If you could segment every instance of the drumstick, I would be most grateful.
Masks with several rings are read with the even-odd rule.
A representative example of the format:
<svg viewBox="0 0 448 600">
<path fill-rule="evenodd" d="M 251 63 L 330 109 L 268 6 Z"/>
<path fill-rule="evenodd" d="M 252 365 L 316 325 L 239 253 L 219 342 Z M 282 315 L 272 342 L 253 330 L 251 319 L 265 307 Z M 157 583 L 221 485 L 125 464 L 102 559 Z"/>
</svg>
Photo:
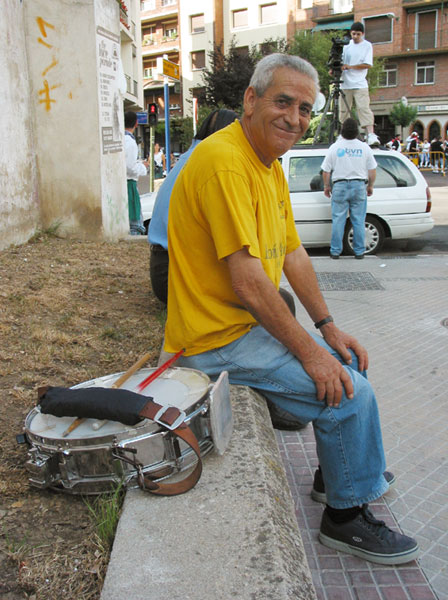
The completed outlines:
<svg viewBox="0 0 448 600">
<path fill-rule="evenodd" d="M 158 368 L 150 375 L 140 383 L 137 387 L 140 392 L 145 388 L 168 368 L 185 352 L 185 348 L 177 352 L 174 356 L 169 359 Z"/>
<path fill-rule="evenodd" d="M 109 387 L 114 388 L 119 388 L 139 369 L 148 361 L 151 356 L 150 353 L 146 353 L 123 374 Z M 85 421 L 85 418 L 76 418 L 71 424 L 62 434 L 62 437 L 66 437 L 70 433 Z M 104 424 L 106 420 L 96 421 L 96 430 L 100 429 Z"/>
<path fill-rule="evenodd" d="M 85 421 L 85 418 L 76 418 L 62 434 L 62 437 L 66 437 L 75 429 Z"/>
</svg>

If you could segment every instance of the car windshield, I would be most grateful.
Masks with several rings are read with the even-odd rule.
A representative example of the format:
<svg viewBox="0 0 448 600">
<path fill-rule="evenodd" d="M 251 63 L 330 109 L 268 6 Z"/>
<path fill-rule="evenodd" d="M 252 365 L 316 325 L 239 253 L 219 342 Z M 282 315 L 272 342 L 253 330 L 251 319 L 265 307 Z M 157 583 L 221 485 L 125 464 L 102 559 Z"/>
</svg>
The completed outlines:
<svg viewBox="0 0 448 600">
<path fill-rule="evenodd" d="M 416 179 L 411 171 L 402 160 L 392 156 L 376 155 L 375 158 L 378 164 L 376 172 L 376 178 L 374 186 L 376 188 L 403 187 L 408 187 L 416 185 Z"/>
</svg>

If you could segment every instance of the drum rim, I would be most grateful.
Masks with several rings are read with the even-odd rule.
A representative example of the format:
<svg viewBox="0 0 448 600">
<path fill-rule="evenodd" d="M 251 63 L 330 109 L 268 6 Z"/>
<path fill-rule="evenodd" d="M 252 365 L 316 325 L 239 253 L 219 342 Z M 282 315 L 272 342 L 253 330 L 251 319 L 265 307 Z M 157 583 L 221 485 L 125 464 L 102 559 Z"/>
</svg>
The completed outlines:
<svg viewBox="0 0 448 600">
<path fill-rule="evenodd" d="M 122 424 L 121 430 L 100 435 L 85 437 L 50 437 L 32 431 L 30 427 L 34 417 L 41 412 L 38 407 L 34 407 L 26 416 L 24 429 L 29 441 L 37 446 L 64 450 L 75 448 L 90 448 L 94 446 L 110 446 L 112 442 L 121 444 L 128 440 L 135 440 L 141 437 L 158 434 L 165 435 L 166 431 L 157 424 L 145 418 L 134 426 Z M 210 380 L 208 375 L 201 371 L 184 367 L 170 367 L 161 376 L 162 381 L 172 371 L 190 371 L 195 373 L 206 383 L 203 392 L 189 407 L 187 416 L 201 405 L 205 405 L 208 399 Z M 79 386 L 87 387 L 91 383 L 106 378 L 118 378 L 123 373 L 114 373 L 94 378 L 71 387 L 71 389 L 83 389 Z M 142 368 L 138 372 L 145 376 L 155 371 L 157 367 Z"/>
</svg>

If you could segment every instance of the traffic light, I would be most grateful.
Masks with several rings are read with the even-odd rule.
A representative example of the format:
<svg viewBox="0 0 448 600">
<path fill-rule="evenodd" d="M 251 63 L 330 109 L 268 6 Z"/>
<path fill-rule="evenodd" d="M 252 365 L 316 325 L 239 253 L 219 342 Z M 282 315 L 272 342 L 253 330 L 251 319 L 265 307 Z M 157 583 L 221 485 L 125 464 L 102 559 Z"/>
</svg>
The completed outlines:
<svg viewBox="0 0 448 600">
<path fill-rule="evenodd" d="M 158 107 L 157 103 L 150 103 L 148 106 L 148 122 L 150 126 L 154 126 L 157 125 L 158 119 Z"/>
</svg>

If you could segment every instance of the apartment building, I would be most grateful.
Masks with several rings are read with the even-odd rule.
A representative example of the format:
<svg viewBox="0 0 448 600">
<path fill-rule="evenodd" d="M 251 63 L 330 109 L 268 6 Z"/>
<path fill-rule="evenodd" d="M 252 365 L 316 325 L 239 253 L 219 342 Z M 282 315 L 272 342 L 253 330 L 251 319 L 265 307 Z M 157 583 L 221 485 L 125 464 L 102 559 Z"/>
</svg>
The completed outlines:
<svg viewBox="0 0 448 600">
<path fill-rule="evenodd" d="M 379 88 L 372 97 L 371 107 L 375 115 L 375 128 L 384 143 L 396 130 L 388 116 L 393 105 L 402 99 L 410 105 L 418 108 L 418 115 L 412 129 L 417 131 L 421 137 L 431 139 L 436 135 L 447 137 L 448 119 L 448 8 L 443 1 L 429 0 L 335 0 L 328 2 L 310 2 L 301 1 L 300 15 L 296 13 L 294 30 L 309 30 L 313 31 L 349 29 L 353 21 L 362 21 L 365 27 L 365 36 L 373 45 L 374 55 L 385 59 L 384 69 L 380 77 Z M 289 35 L 294 33 L 291 27 Z"/>
<path fill-rule="evenodd" d="M 169 59 L 180 65 L 181 79 L 180 86 L 171 82 L 170 114 L 192 115 L 192 99 L 203 83 L 202 72 L 210 66 L 209 53 L 215 45 L 223 44 L 224 51 L 234 39 L 237 48 L 244 52 L 254 45 L 261 46 L 269 39 L 293 37 L 296 31 L 306 30 L 310 32 L 348 30 L 354 21 L 364 22 L 367 38 L 374 45 L 374 55 L 385 59 L 384 69 L 380 76 L 379 87 L 372 98 L 372 108 L 375 114 L 377 132 L 385 142 L 397 129 L 389 120 L 390 109 L 401 98 L 418 109 L 418 118 L 413 127 L 422 137 L 447 136 L 448 121 L 448 6 L 440 0 L 253 0 L 144 0 L 141 4 L 143 44 L 142 48 L 145 98 L 149 102 L 157 101 L 163 109 L 162 84 L 154 70 L 157 56 L 167 54 Z"/>
<path fill-rule="evenodd" d="M 124 104 L 124 110 L 132 110 L 139 111 L 143 109 L 143 87 L 142 71 L 141 67 L 142 63 L 141 46 L 140 42 L 141 38 L 140 19 L 140 0 L 120 0 L 120 34 L 121 60 L 126 81 L 126 91 L 123 98 Z"/>
<path fill-rule="evenodd" d="M 163 0 L 141 0 L 142 51 L 145 104 L 156 101 L 162 114 L 164 108 L 162 79 L 157 70 L 157 58 L 166 54 L 169 60 L 180 65 L 181 84 L 170 82 L 170 116 L 192 116 L 192 99 L 203 84 L 202 75 L 204 69 L 210 66 L 209 53 L 217 45 L 223 44 L 224 49 L 228 48 L 233 37 L 238 48 L 244 53 L 253 45 L 261 45 L 265 40 L 280 37 L 286 37 L 291 10 L 295 4 L 295 0 L 278 0 L 277 2 L 245 0 Z"/>
</svg>

